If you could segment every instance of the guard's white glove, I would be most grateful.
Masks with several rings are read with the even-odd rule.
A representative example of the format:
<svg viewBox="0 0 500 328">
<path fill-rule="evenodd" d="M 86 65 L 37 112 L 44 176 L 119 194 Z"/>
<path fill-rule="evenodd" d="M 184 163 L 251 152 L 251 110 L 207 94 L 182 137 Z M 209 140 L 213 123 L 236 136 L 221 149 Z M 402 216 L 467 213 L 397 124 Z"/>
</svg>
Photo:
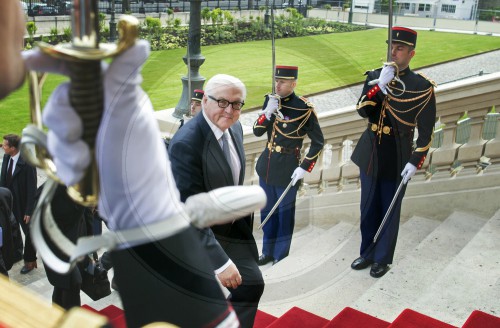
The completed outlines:
<svg viewBox="0 0 500 328">
<path fill-rule="evenodd" d="M 279 105 L 278 104 L 278 98 L 273 96 L 269 96 L 269 99 L 266 107 L 263 111 L 263 112 L 268 120 L 270 119 L 271 115 L 277 111 Z"/>
<path fill-rule="evenodd" d="M 378 85 L 381 91 L 385 94 L 387 94 L 387 92 L 386 85 L 392 81 L 395 75 L 395 70 L 394 66 L 390 65 L 385 65 L 381 71 L 380 75 L 378 79 Z"/>
<path fill-rule="evenodd" d="M 179 213 L 184 213 L 161 136 L 155 119 L 151 102 L 140 86 L 142 80 L 140 69 L 150 53 L 148 41 L 140 40 L 135 45 L 113 60 L 108 68 L 103 62 L 104 104 L 104 111 L 96 142 L 95 150 L 100 179 L 99 212 L 107 220 L 110 230 L 131 228 L 159 221 Z M 48 146 L 57 166 L 58 174 L 65 183 L 71 184 L 80 179 L 87 165 L 89 149 L 80 139 L 82 132 L 82 122 L 69 104 L 68 84 L 63 84 L 56 89 L 49 99 L 43 114 L 44 123 L 50 130 L 48 137 Z M 38 51 L 25 52 L 24 56 L 27 68 L 33 70 L 67 74 L 67 65 L 63 62 L 45 55 Z"/>
<path fill-rule="evenodd" d="M 409 163 L 407 163 L 401 174 L 401 175 L 403 178 L 404 184 L 407 184 L 409 180 L 413 177 L 417 170 L 417 169 L 413 164 Z"/>
<path fill-rule="evenodd" d="M 292 187 L 293 185 L 294 187 L 298 180 L 303 179 L 304 176 L 306 172 L 307 171 L 300 167 L 297 167 L 294 171 L 291 177 L 292 181 Z"/>
</svg>

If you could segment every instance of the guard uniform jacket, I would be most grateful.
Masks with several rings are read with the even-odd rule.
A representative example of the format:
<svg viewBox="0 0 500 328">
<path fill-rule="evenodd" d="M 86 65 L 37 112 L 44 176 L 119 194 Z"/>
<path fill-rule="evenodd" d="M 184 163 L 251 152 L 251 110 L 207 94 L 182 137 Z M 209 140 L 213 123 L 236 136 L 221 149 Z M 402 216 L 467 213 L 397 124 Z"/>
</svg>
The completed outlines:
<svg viewBox="0 0 500 328">
<path fill-rule="evenodd" d="M 368 125 L 357 144 L 351 158 L 354 163 L 358 165 L 365 174 L 399 181 L 401 172 L 408 161 L 420 170 L 431 145 L 436 113 L 436 105 L 434 91 L 435 83 L 423 76 L 415 73 L 408 68 L 399 72 L 399 77 L 404 84 L 404 89 L 401 83 L 394 80 L 387 85 L 389 91 L 386 96 L 377 85 L 371 86 L 367 83 L 380 77 L 381 69 L 373 70 L 366 73 L 367 77 L 362 94 L 357 104 L 357 110 L 360 116 L 368 119 Z M 418 129 L 418 137 L 414 143 L 415 129 Z"/>
<path fill-rule="evenodd" d="M 268 141 L 264 150 L 257 161 L 256 170 L 259 176 L 269 185 L 285 187 L 290 183 L 293 172 L 299 166 L 310 173 L 314 167 L 323 147 L 324 139 L 314 107 L 306 98 L 297 96 L 294 93 L 280 100 L 278 112 L 283 117 L 272 115 L 268 121 L 265 114 L 260 115 L 254 124 L 253 131 L 256 136 L 261 136 L 266 132 Z M 306 136 L 312 141 L 308 152 L 301 162 L 301 150 L 303 141 Z M 266 108 L 270 96 L 266 96 L 263 108 Z"/>
</svg>

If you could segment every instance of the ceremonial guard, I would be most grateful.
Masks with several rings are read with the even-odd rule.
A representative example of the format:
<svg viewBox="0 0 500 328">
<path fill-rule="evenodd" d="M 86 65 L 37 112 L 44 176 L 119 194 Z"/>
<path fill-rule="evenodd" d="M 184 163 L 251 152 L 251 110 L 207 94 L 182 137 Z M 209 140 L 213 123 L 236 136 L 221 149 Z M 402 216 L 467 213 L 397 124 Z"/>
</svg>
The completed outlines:
<svg viewBox="0 0 500 328">
<path fill-rule="evenodd" d="M 204 91 L 200 89 L 195 89 L 193 92 L 190 105 L 190 111 L 188 115 L 184 114 L 182 119 L 180 120 L 180 124 L 179 128 L 180 128 L 192 118 L 198 114 L 202 109 L 201 101 L 202 101 L 204 93 Z"/>
<path fill-rule="evenodd" d="M 383 276 L 389 269 L 388 265 L 392 263 L 399 227 L 401 205 L 407 182 L 422 165 L 431 145 L 436 113 L 436 105 L 434 91 L 435 83 L 410 69 L 409 64 L 414 55 L 418 32 L 402 27 L 393 27 L 391 50 L 392 63 L 388 63 L 382 68 L 366 72 L 367 77 L 361 96 L 357 104 L 357 110 L 360 116 L 368 119 L 367 128 L 360 138 L 352 155 L 352 161 L 359 166 L 361 183 L 361 216 L 360 225 L 362 238 L 359 257 L 350 266 L 357 271 L 371 265 L 370 276 L 377 278 Z M 375 244 L 373 240 L 403 178 L 402 188 Z M 419 131 L 418 136 L 414 142 L 415 130 Z"/>
<path fill-rule="evenodd" d="M 267 204 L 261 211 L 261 220 L 265 219 L 284 192 L 286 193 L 274 213 L 263 227 L 264 236 L 262 254 L 259 258 L 259 265 L 263 265 L 272 261 L 274 264 L 286 257 L 289 253 L 295 220 L 295 205 L 297 190 L 300 185 L 295 183 L 304 177 L 305 172 L 311 172 L 314 167 L 323 147 L 324 139 L 313 104 L 309 102 L 306 98 L 297 96 L 294 92 L 297 83 L 298 73 L 298 66 L 276 66 L 275 73 L 275 83 L 276 95 L 267 95 L 263 107 L 263 111 L 254 124 L 253 131 L 256 136 L 261 136 L 266 133 L 268 140 L 266 147 L 258 159 L 256 170 L 259 176 L 260 186 L 266 191 L 267 199 Z M 301 161 L 301 149 L 306 135 L 312 141 L 308 153 Z M 286 189 L 291 183 L 291 187 L 287 193 Z"/>
</svg>

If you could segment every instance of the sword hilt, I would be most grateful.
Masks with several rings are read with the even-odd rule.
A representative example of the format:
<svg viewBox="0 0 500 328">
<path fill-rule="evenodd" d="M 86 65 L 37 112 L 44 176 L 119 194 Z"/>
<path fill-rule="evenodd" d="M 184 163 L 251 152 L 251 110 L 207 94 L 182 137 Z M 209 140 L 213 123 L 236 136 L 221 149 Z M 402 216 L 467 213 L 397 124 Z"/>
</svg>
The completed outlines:
<svg viewBox="0 0 500 328">
<path fill-rule="evenodd" d="M 104 96 L 101 72 L 101 60 L 117 56 L 132 46 L 135 42 L 138 36 L 139 21 L 133 16 L 123 15 L 120 20 L 118 26 L 120 38 L 118 44 L 99 44 L 94 48 L 86 48 L 82 46 L 82 41 L 88 38 L 76 38 L 72 44 L 59 44 L 54 46 L 41 42 L 38 45 L 41 51 L 55 58 L 67 61 L 70 72 L 71 85 L 69 93 L 70 103 L 81 119 L 83 126 L 83 132 L 82 139 L 90 148 L 91 163 L 87 169 L 82 180 L 75 185 L 68 187 L 68 194 L 77 202 L 85 206 L 96 206 L 98 200 L 99 182 L 97 166 L 94 149 L 97 135 L 104 107 Z M 37 122 L 37 126 L 28 126 L 23 133 L 23 143 L 21 149 L 31 164 L 44 170 L 50 178 L 60 181 L 57 175 L 57 170 L 47 150 L 46 137 L 41 128 L 39 96 L 36 97 L 38 104 L 32 108 L 32 115 Z M 37 87 L 36 96 L 40 93 L 41 82 Z M 32 154 L 32 148 L 36 149 L 36 155 Z"/>
<path fill-rule="evenodd" d="M 98 195 L 98 174 L 96 161 L 94 153 L 96 138 L 103 112 L 104 97 L 101 73 L 101 61 L 77 61 L 70 64 L 70 74 L 71 84 L 69 92 L 70 103 L 81 119 L 83 126 L 83 131 L 82 140 L 89 146 L 91 159 L 91 163 L 87 169 L 83 178 L 80 182 L 68 189 L 68 193 L 77 201 L 82 204 L 89 206 L 96 204 Z"/>
</svg>

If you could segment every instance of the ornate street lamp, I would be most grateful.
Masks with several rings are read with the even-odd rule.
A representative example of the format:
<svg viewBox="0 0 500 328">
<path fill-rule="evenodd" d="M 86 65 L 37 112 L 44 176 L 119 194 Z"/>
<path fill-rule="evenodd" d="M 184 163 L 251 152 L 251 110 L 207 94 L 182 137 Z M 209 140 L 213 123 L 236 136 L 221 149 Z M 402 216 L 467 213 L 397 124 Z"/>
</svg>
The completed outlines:
<svg viewBox="0 0 500 328">
<path fill-rule="evenodd" d="M 199 68 L 205 62 L 205 57 L 201 55 L 200 39 L 201 39 L 201 0 L 190 0 L 190 8 L 188 41 L 187 54 L 183 58 L 184 63 L 188 66 L 188 71 L 187 75 L 181 78 L 183 85 L 183 89 L 182 94 L 173 114 L 174 117 L 179 119 L 183 117 L 183 114 L 188 114 L 192 90 L 197 89 L 202 89 L 205 81 L 205 78 L 199 74 Z"/>
</svg>

